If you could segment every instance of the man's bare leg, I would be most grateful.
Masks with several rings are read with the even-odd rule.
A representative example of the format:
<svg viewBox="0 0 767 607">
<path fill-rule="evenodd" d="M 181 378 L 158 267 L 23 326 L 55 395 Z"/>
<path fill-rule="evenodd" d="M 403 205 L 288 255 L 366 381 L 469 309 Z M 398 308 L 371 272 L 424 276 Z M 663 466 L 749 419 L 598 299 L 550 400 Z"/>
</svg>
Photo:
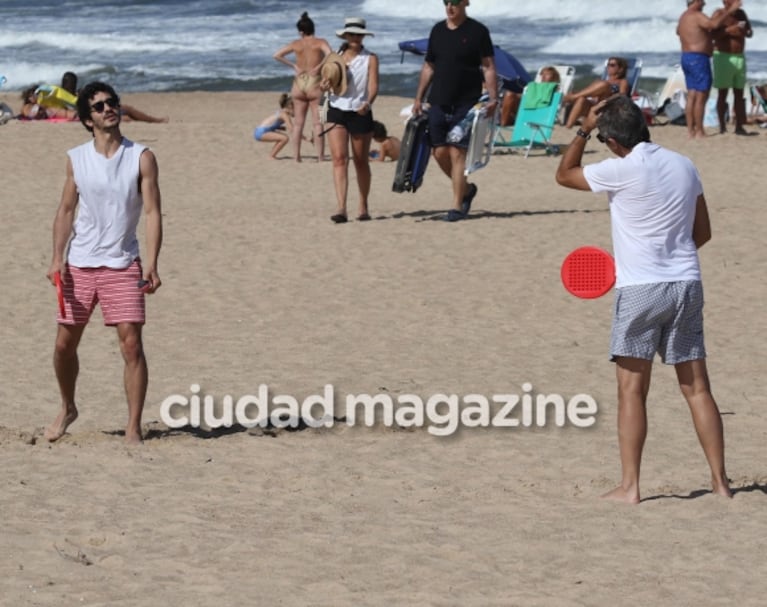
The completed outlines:
<svg viewBox="0 0 767 607">
<path fill-rule="evenodd" d="M 467 186 L 467 182 L 464 173 L 467 150 L 449 145 L 445 145 L 434 148 L 433 155 L 443 173 L 451 180 L 454 199 L 453 203 L 455 208 L 460 211 L 463 198 Z"/>
<path fill-rule="evenodd" d="M 693 106 L 694 110 L 694 120 L 695 138 L 705 138 L 706 136 L 704 125 L 704 120 L 706 105 L 709 95 L 709 91 L 695 91 Z"/>
<path fill-rule="evenodd" d="M 44 438 L 51 442 L 56 441 L 64 435 L 67 429 L 78 417 L 78 412 L 75 402 L 76 381 L 79 371 L 79 360 L 76 351 L 86 325 L 79 326 L 59 325 L 55 343 L 53 362 L 61 397 L 61 410 L 53 422 L 44 432 Z"/>
<path fill-rule="evenodd" d="M 616 375 L 618 386 L 619 409 L 618 414 L 618 430 L 622 477 L 620 485 L 601 497 L 637 505 L 640 501 L 639 480 L 642 453 L 647 431 L 646 400 L 650 384 L 652 361 L 625 357 L 618 357 L 616 361 Z"/>
<path fill-rule="evenodd" d="M 744 96 L 743 89 L 733 89 L 733 106 L 736 127 L 735 132 L 739 134 L 746 134 L 744 127 L 747 121 L 745 100 Z"/>
<path fill-rule="evenodd" d="M 125 439 L 127 443 L 134 444 L 141 443 L 143 439 L 141 431 L 141 421 L 148 384 L 148 369 L 142 343 L 142 325 L 134 323 L 121 323 L 116 326 L 122 354 L 125 362 L 124 373 L 125 390 L 128 406 L 128 422 L 125 432 Z"/>
<path fill-rule="evenodd" d="M 719 410 L 710 390 L 710 386 L 705 359 L 701 359 L 677 364 L 675 367 L 680 387 L 690 409 L 697 434 L 707 460 L 711 470 L 713 493 L 727 497 L 732 497 L 725 469 L 723 427 Z"/>
<path fill-rule="evenodd" d="M 726 116 L 727 104 L 726 100 L 728 91 L 730 89 L 719 89 L 718 94 L 716 107 L 720 130 L 720 134 L 726 133 Z"/>
<path fill-rule="evenodd" d="M 467 150 L 465 149 L 453 146 L 448 146 L 450 151 L 452 171 L 451 177 L 453 192 L 455 209 L 462 212 L 462 202 L 466 193 L 467 185 L 467 180 L 464 173 L 466 164 Z"/>
</svg>

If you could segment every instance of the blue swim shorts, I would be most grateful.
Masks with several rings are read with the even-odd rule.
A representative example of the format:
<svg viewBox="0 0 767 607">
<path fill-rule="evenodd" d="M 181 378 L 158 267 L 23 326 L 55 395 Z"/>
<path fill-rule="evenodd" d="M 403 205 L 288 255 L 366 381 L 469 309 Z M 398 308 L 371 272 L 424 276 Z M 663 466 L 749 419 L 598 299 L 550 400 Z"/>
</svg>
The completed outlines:
<svg viewBox="0 0 767 607">
<path fill-rule="evenodd" d="M 685 76 L 686 86 L 688 90 L 703 91 L 710 91 L 712 84 L 712 72 L 710 58 L 707 54 L 700 53 L 686 52 L 682 54 L 681 65 Z"/>
<path fill-rule="evenodd" d="M 703 327 L 703 291 L 701 281 L 685 281 L 636 285 L 616 289 L 610 349 L 612 362 L 617 357 L 627 357 L 650 360 L 658 353 L 665 364 L 673 364 L 705 358 Z"/>
</svg>

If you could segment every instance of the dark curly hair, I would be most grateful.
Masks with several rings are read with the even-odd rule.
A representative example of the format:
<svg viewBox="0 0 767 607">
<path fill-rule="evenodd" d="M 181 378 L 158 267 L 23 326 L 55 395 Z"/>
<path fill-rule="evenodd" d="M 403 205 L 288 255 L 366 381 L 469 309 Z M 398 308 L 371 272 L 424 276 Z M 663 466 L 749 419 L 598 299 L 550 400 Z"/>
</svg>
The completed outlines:
<svg viewBox="0 0 767 607">
<path fill-rule="evenodd" d="M 96 81 L 87 84 L 81 89 L 77 98 L 77 106 L 78 116 L 81 122 L 89 132 L 93 133 L 93 127 L 85 123 L 91 119 L 91 101 L 98 92 L 103 92 L 117 99 L 119 104 L 119 97 L 113 88 L 108 84 Z"/>
</svg>

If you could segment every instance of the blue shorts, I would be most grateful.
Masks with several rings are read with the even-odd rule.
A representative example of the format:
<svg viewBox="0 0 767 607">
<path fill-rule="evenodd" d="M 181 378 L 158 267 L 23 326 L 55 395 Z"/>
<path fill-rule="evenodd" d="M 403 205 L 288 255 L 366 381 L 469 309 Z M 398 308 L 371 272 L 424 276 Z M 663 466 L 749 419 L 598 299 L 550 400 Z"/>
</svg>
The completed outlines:
<svg viewBox="0 0 767 607">
<path fill-rule="evenodd" d="M 703 291 L 701 281 L 685 281 L 634 285 L 616 289 L 610 349 L 612 361 L 617 357 L 628 357 L 646 360 L 652 360 L 656 352 L 660 354 L 662 361 L 667 365 L 705 358 L 703 327 Z"/>
<path fill-rule="evenodd" d="M 446 145 L 451 145 L 462 148 L 467 149 L 469 142 L 469 137 L 465 136 L 459 143 L 447 143 L 447 135 L 451 129 L 463 120 L 474 105 L 474 103 L 462 105 L 452 106 L 431 105 L 428 114 L 428 123 L 431 146 L 436 147 Z"/>
<path fill-rule="evenodd" d="M 686 52 L 682 54 L 681 64 L 685 78 L 687 89 L 706 92 L 710 90 L 712 85 L 712 72 L 710 58 L 707 54 L 699 53 Z"/>
</svg>

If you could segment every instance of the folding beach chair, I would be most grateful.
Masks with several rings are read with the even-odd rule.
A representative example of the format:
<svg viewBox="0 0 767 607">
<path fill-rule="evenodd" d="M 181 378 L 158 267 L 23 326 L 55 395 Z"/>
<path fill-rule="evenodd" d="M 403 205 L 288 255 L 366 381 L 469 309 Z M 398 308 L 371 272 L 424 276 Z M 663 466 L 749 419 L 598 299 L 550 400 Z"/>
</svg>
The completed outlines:
<svg viewBox="0 0 767 607">
<path fill-rule="evenodd" d="M 509 137 L 508 127 L 499 127 L 494 140 L 493 151 L 513 151 L 517 148 L 525 148 L 525 159 L 534 147 L 544 147 L 547 154 L 558 154 L 558 147 L 553 145 L 550 140 L 563 94 L 559 91 L 554 91 L 547 104 L 539 104 L 531 109 L 529 96 L 537 94 L 532 83 L 525 87 L 515 121 Z"/>
<path fill-rule="evenodd" d="M 562 93 L 563 96 L 571 93 L 574 85 L 575 71 L 576 71 L 574 66 L 566 65 L 552 65 L 551 67 L 557 70 L 560 78 L 558 90 Z M 560 105 L 557 118 L 557 122 L 564 125 L 565 119 L 565 105 Z M 543 66 L 536 72 L 535 82 L 541 82 L 541 71 L 548 66 Z"/>
<path fill-rule="evenodd" d="M 760 116 L 758 115 L 764 116 L 767 112 L 767 100 L 762 95 L 759 90 L 758 85 L 754 84 L 749 86 L 750 100 L 751 107 L 748 113 L 750 117 Z"/>
<path fill-rule="evenodd" d="M 628 65 L 627 67 L 626 78 L 629 84 L 629 95 L 633 97 L 637 92 L 642 69 L 642 60 L 639 58 L 625 58 Z M 602 76 L 603 81 L 607 78 L 607 65 L 610 59 L 606 60 Z"/>
</svg>

